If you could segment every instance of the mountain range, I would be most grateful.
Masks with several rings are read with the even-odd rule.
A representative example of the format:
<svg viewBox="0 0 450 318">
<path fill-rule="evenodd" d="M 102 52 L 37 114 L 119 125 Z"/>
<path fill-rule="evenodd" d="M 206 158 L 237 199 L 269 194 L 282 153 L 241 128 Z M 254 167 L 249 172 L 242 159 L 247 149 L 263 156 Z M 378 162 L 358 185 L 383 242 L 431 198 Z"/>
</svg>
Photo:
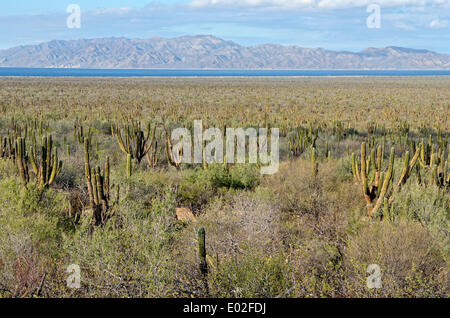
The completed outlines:
<svg viewBox="0 0 450 318">
<path fill-rule="evenodd" d="M 4 50 L 0 50 L 0 67 L 76 68 L 128 68 L 203 69 L 348 69 L 450 69 L 450 54 L 442 54 L 426 50 L 421 50 L 398 47 L 369 48 L 359 52 L 341 51 L 335 51 L 318 48 L 304 48 L 297 46 L 285 46 L 277 44 L 266 44 L 251 46 L 245 46 L 209 35 L 200 35 L 196 36 L 186 36 L 168 39 L 157 37 L 146 39 L 110 38 L 72 40 L 56 40 L 35 45 L 19 46 Z"/>
</svg>

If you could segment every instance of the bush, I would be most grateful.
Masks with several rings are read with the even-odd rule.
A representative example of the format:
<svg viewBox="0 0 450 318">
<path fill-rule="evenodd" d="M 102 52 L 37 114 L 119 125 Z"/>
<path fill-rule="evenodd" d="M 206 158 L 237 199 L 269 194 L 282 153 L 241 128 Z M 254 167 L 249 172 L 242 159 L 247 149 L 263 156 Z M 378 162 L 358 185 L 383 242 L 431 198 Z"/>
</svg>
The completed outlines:
<svg viewBox="0 0 450 318">
<path fill-rule="evenodd" d="M 385 222 L 376 222 L 369 224 L 356 235 L 350 238 L 344 257 L 347 278 L 346 287 L 348 295 L 353 297 L 445 297 L 448 293 L 448 282 L 449 267 L 430 233 L 417 222 L 404 220 L 396 224 Z M 366 271 L 369 264 L 377 264 L 381 267 L 382 288 L 371 290 L 367 288 L 366 282 L 369 275 Z"/>
<path fill-rule="evenodd" d="M 13 297 L 34 297 L 45 272 L 50 274 L 55 266 L 64 254 L 60 247 L 64 231 L 73 231 L 73 225 L 65 216 L 65 209 L 68 208 L 64 196 L 51 190 L 42 192 L 30 183 L 27 189 L 14 178 L 0 179 L 0 230 L 0 288 L 5 291 L 4 296 Z"/>
<path fill-rule="evenodd" d="M 209 278 L 211 296 L 216 297 L 225 297 L 248 298 L 261 297 L 265 298 L 284 297 L 289 296 L 290 290 L 293 286 L 289 267 L 286 258 L 282 255 L 259 255 L 250 250 L 246 250 L 243 254 L 236 258 L 229 258 L 221 259 L 216 270 L 211 270 L 212 272 Z"/>
<path fill-rule="evenodd" d="M 450 195 L 444 191 L 440 191 L 435 187 L 427 187 L 421 186 L 416 183 L 411 182 L 406 184 L 400 193 L 395 194 L 395 199 L 392 205 L 391 210 L 394 218 L 398 219 L 405 218 L 417 221 L 426 226 L 440 241 L 445 252 L 450 252 L 450 236 L 448 230 L 450 227 Z"/>
<path fill-rule="evenodd" d="M 221 164 L 214 164 L 209 166 L 207 172 L 207 176 L 214 187 L 218 188 L 223 187 L 235 189 L 252 189 L 259 184 L 260 176 L 259 170 L 256 165 L 246 164 L 237 164 L 232 166 L 227 169 Z"/>
<path fill-rule="evenodd" d="M 175 214 L 173 194 L 168 190 L 165 195 L 153 199 L 149 207 L 142 206 L 137 207 L 133 198 L 124 199 L 116 212 L 116 216 L 103 228 L 99 227 L 95 229 L 91 239 L 87 239 L 89 218 L 85 218 L 83 222 L 77 230 L 74 236 L 67 236 L 64 241 L 64 249 L 67 254 L 66 266 L 70 264 L 78 264 L 82 271 L 81 289 L 77 291 L 77 296 L 89 297 L 167 297 L 174 294 L 171 287 L 174 266 L 170 257 L 170 245 L 176 230 L 174 214 Z"/>
</svg>

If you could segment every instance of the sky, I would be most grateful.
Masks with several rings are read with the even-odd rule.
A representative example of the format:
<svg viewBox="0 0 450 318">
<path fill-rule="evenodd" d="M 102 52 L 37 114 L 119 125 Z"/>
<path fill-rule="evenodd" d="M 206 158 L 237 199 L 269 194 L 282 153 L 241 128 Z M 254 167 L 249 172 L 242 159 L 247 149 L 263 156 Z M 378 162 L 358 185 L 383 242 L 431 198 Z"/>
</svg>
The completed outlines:
<svg viewBox="0 0 450 318">
<path fill-rule="evenodd" d="M 0 50 L 15 46 L 34 44 L 54 40 L 74 40 L 84 38 L 119 37 L 135 38 L 170 37 L 189 35 L 209 34 L 244 45 L 254 45 L 266 43 L 273 43 L 313 48 L 321 47 L 325 49 L 359 51 L 369 47 L 397 46 L 431 50 L 443 53 L 450 53 L 450 0 L 248 0 L 68 0 L 15 0 L 11 1 L 1 0 L 0 5 Z M 72 13 L 66 11 L 70 4 L 77 4 L 80 9 L 80 28 L 69 28 L 67 22 Z"/>
</svg>

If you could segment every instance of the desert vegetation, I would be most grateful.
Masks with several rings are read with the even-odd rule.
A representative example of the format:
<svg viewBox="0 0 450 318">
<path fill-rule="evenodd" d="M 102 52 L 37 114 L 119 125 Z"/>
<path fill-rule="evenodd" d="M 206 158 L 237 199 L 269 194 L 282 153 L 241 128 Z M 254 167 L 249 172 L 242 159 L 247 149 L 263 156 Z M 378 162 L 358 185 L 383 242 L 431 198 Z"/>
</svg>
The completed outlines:
<svg viewBox="0 0 450 318">
<path fill-rule="evenodd" d="M 450 268 L 450 173 L 449 169 L 450 97 L 450 79 L 446 77 L 418 78 L 325 78 L 133 79 L 84 79 L 2 78 L 0 85 L 0 297 L 448 297 Z M 260 175 L 260 164 L 179 163 L 169 133 L 178 126 L 192 129 L 193 121 L 202 119 L 204 127 L 216 127 L 225 133 L 225 127 L 275 127 L 280 129 L 280 168 L 275 175 Z M 67 267 L 75 263 L 81 268 L 81 287 L 76 289 L 67 287 Z M 378 264 L 381 270 L 382 287 L 370 289 L 367 284 L 369 264 Z"/>
</svg>

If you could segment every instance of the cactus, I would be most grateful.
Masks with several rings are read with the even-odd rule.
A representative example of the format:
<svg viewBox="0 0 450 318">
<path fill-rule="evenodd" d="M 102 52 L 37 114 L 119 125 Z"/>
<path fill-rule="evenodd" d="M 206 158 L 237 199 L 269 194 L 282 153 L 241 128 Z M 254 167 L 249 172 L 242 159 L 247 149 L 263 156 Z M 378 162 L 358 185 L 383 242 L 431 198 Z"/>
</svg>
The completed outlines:
<svg viewBox="0 0 450 318">
<path fill-rule="evenodd" d="M 361 178 L 359 172 L 359 167 L 356 158 L 355 153 L 352 153 L 352 173 L 354 177 L 355 182 L 361 182 Z"/>
<path fill-rule="evenodd" d="M 401 176 L 397 184 L 398 189 L 399 188 L 406 183 L 407 180 L 410 176 L 419 158 L 420 154 L 420 149 L 417 149 L 415 154 L 411 160 L 410 162 L 410 155 L 408 151 L 405 153 L 403 167 L 402 171 Z"/>
<path fill-rule="evenodd" d="M 319 165 L 316 160 L 316 149 L 313 147 L 311 147 L 311 158 L 312 172 L 314 177 L 316 177 L 318 174 L 318 167 Z"/>
<path fill-rule="evenodd" d="M 62 161 L 58 159 L 58 153 L 56 147 L 53 146 L 52 135 L 42 137 L 41 152 L 41 157 L 39 161 L 37 156 L 35 146 L 32 146 L 31 149 L 30 159 L 34 174 L 35 174 L 38 186 L 41 189 L 45 188 L 51 185 L 56 177 L 59 175 L 62 169 Z"/>
<path fill-rule="evenodd" d="M 393 184 L 393 167 L 395 158 L 394 147 L 391 150 L 388 169 L 386 175 L 383 177 L 381 170 L 383 154 L 383 146 L 377 146 L 376 157 L 374 149 L 371 151 L 371 155 L 369 160 L 366 159 L 366 144 L 364 141 L 361 145 L 361 168 L 358 169 L 354 154 L 352 156 L 352 170 L 355 180 L 362 183 L 363 194 L 367 205 L 367 210 L 369 217 L 374 216 L 384 202 L 390 202 L 391 198 L 387 201 L 389 194 L 393 190 L 391 186 Z M 395 186 L 398 191 L 407 181 L 411 175 L 419 160 L 422 148 L 417 148 L 412 159 L 410 159 L 410 155 L 407 151 L 403 158 L 403 168 L 399 179 Z M 375 171 L 370 180 L 368 176 L 371 170 L 372 167 Z"/>
<path fill-rule="evenodd" d="M 131 154 L 127 154 L 126 169 L 126 174 L 127 178 L 130 178 L 132 174 L 132 158 Z"/>
<path fill-rule="evenodd" d="M 155 138 L 154 144 L 151 148 L 146 154 L 146 158 L 148 165 L 152 168 L 156 167 L 160 159 L 161 152 L 160 141 L 162 138 L 162 132 L 160 129 L 158 138 Z"/>
<path fill-rule="evenodd" d="M 17 153 L 16 154 L 16 159 L 19 172 L 22 183 L 26 186 L 29 181 L 28 164 L 28 156 L 26 152 L 26 147 L 25 138 L 21 137 L 19 137 L 16 142 L 16 144 L 15 148 Z"/>
<path fill-rule="evenodd" d="M 2 138 L 0 144 L 0 157 L 2 158 L 15 160 L 16 152 L 16 144 L 12 136 L 8 134 L 8 136 Z"/>
<path fill-rule="evenodd" d="M 377 157 L 375 165 L 374 165 L 376 169 L 374 177 L 374 184 L 369 186 L 368 173 L 369 172 L 366 157 L 366 144 L 364 141 L 361 146 L 361 167 L 359 173 L 358 173 L 355 162 L 355 175 L 359 175 L 362 183 L 363 195 L 365 199 L 368 216 L 371 217 L 377 212 L 384 200 L 387 193 L 393 177 L 393 168 L 395 156 L 393 147 L 391 150 L 388 169 L 388 170 L 384 179 L 381 175 L 382 152 L 382 148 L 380 145 L 377 149 Z M 382 186 L 380 190 L 380 185 L 383 180 Z"/>
<path fill-rule="evenodd" d="M 303 127 L 298 127 L 295 131 L 289 138 L 289 148 L 291 153 L 294 157 L 298 157 L 306 150 L 310 147 L 315 147 L 315 144 L 318 137 L 318 130 L 313 130 L 311 126 L 308 132 Z"/>
<path fill-rule="evenodd" d="M 85 138 L 89 138 L 91 141 L 92 143 L 92 134 L 93 134 L 91 129 L 90 127 L 87 133 L 86 133 L 84 128 L 81 122 L 81 120 L 77 119 L 76 118 L 74 125 L 74 140 L 75 140 L 80 144 L 84 144 L 84 140 Z"/>
<path fill-rule="evenodd" d="M 101 226 L 105 225 L 107 220 L 113 216 L 113 210 L 110 204 L 110 172 L 109 157 L 106 158 L 104 170 L 102 172 L 100 167 L 91 168 L 90 164 L 89 143 L 89 138 L 85 137 L 84 142 L 85 176 L 91 208 L 93 214 L 90 229 L 90 233 L 92 233 L 94 226 Z"/>
<path fill-rule="evenodd" d="M 391 153 L 390 153 L 388 170 L 385 177 L 384 178 L 382 186 L 380 192 L 379 192 L 377 201 L 375 205 L 375 206 L 371 212 L 369 210 L 369 205 L 368 207 L 369 217 L 372 217 L 372 215 L 377 213 L 383 202 L 387 202 L 387 196 L 390 185 L 391 186 L 393 178 L 393 173 L 395 157 L 395 153 L 394 148 L 391 148 Z M 380 177 L 380 181 L 381 183 L 381 179 Z"/>
<path fill-rule="evenodd" d="M 150 122 L 147 126 L 146 134 L 143 130 L 142 131 L 140 122 L 136 121 L 133 121 L 121 128 L 118 124 L 113 131 L 114 136 L 115 136 L 121 150 L 126 154 L 131 155 L 131 158 L 136 160 L 139 164 L 150 150 L 154 145 L 156 137 L 156 126 L 151 127 Z"/>
<path fill-rule="evenodd" d="M 206 258 L 206 240 L 205 235 L 206 237 L 206 232 L 204 228 L 203 227 L 199 229 L 198 234 L 198 254 L 200 262 L 199 263 L 199 267 L 202 274 L 205 275 L 207 274 L 208 270 Z"/>
</svg>

